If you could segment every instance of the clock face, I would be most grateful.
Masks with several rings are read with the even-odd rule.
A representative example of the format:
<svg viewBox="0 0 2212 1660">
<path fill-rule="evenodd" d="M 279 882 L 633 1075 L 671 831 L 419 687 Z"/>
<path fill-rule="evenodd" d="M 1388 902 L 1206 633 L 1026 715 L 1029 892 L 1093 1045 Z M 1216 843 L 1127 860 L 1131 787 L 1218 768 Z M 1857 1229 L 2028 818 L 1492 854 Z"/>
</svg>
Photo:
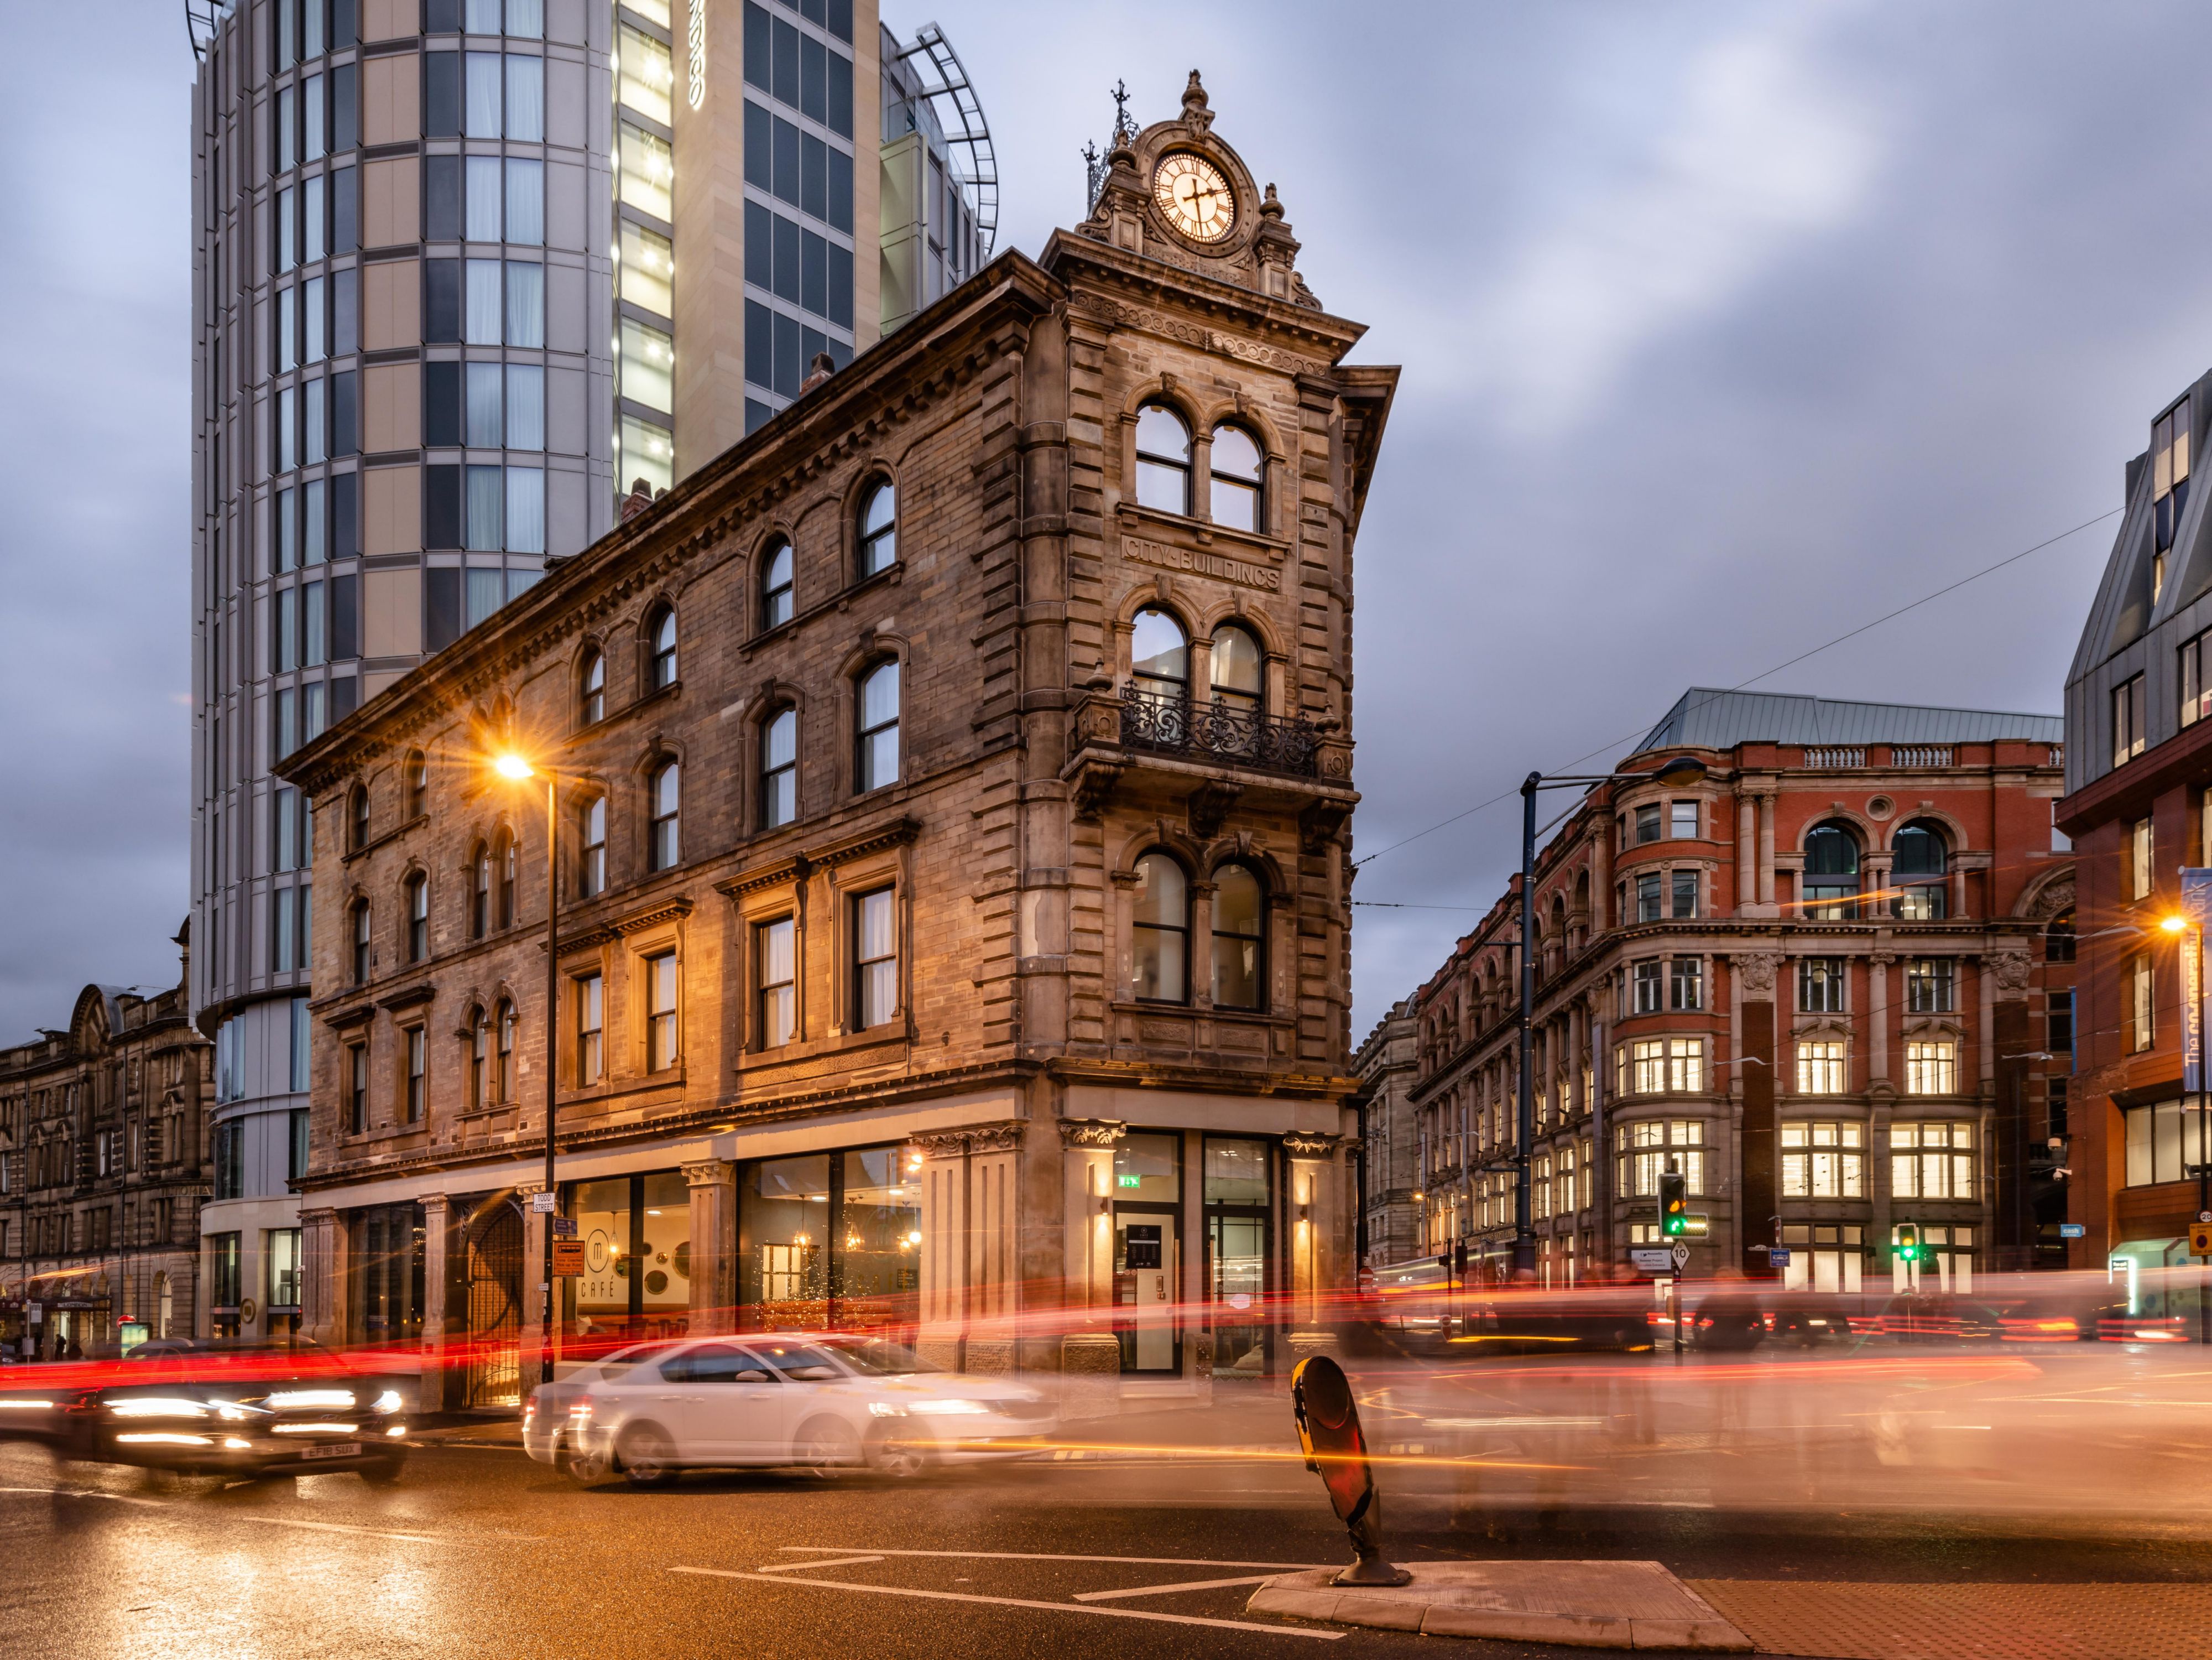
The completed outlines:
<svg viewBox="0 0 2212 1660">
<path fill-rule="evenodd" d="M 1153 189 L 1160 210 L 1178 231 L 1195 240 L 1209 243 L 1227 235 L 1235 224 L 1236 205 L 1233 192 L 1219 170 L 1206 158 L 1180 151 L 1164 157 L 1156 167 Z"/>
</svg>

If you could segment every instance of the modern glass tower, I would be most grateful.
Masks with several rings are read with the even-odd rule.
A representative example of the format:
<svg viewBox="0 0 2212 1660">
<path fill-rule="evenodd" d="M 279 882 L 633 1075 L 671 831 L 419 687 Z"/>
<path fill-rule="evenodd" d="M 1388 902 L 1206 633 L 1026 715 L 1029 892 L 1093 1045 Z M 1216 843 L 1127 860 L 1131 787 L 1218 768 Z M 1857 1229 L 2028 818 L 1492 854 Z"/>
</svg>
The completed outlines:
<svg viewBox="0 0 2212 1660">
<path fill-rule="evenodd" d="M 787 405 L 818 353 L 839 368 L 988 258 L 995 228 L 996 176 L 983 112 L 950 45 L 932 24 L 902 46 L 861 0 L 186 0 L 198 70 L 193 107 L 195 432 L 193 523 L 194 781 L 192 1010 L 216 1045 L 217 1189 L 202 1213 L 208 1283 L 237 1286 L 237 1301 L 202 1312 L 204 1330 L 253 1335 L 289 1329 L 298 1306 L 296 1175 L 305 1165 L 313 892 L 306 812 L 269 768 L 611 528 L 635 481 L 663 489 Z"/>
</svg>

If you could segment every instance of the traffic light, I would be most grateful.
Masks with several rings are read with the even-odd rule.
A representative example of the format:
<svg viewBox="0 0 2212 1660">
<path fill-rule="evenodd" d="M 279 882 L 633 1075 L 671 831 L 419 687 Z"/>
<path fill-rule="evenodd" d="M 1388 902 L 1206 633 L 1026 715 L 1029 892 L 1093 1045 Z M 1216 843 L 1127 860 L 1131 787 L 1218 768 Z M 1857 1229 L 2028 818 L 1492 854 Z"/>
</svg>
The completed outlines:
<svg viewBox="0 0 2212 1660">
<path fill-rule="evenodd" d="M 1468 1253 L 1466 1239 L 1462 1238 L 1455 1243 L 1453 1252 L 1453 1268 L 1457 1274 L 1463 1278 L 1468 1272 Z"/>
<path fill-rule="evenodd" d="M 1911 1223 L 1902 1223 L 1896 1227 L 1894 1249 L 1896 1258 L 1899 1262 L 1908 1263 L 1917 1262 L 1920 1257 L 1921 1246 L 1917 1225 Z"/>
<path fill-rule="evenodd" d="M 1686 1178 L 1683 1173 L 1668 1171 L 1659 1174 L 1659 1208 L 1662 1236 L 1671 1238 L 1683 1236 L 1689 1231 L 1689 1219 L 1686 1209 Z"/>
</svg>

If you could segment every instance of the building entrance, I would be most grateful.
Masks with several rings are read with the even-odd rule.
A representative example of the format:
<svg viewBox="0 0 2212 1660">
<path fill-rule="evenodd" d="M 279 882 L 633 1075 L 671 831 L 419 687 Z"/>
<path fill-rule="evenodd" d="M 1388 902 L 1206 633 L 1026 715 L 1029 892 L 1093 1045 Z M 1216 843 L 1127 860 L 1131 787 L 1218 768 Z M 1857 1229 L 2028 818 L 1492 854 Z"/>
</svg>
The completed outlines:
<svg viewBox="0 0 2212 1660">
<path fill-rule="evenodd" d="M 471 1222 L 468 1231 L 466 1280 L 469 1341 L 466 1372 L 468 1404 L 472 1407 L 507 1406 L 519 1404 L 523 1227 L 521 1216 L 511 1203 L 501 1200 Z"/>
<path fill-rule="evenodd" d="M 1174 1213 L 1118 1209 L 1115 1217 L 1115 1303 L 1121 1335 L 1124 1371 L 1163 1373 L 1178 1369 L 1178 1336 L 1175 1290 L 1180 1270 L 1180 1232 Z"/>
</svg>

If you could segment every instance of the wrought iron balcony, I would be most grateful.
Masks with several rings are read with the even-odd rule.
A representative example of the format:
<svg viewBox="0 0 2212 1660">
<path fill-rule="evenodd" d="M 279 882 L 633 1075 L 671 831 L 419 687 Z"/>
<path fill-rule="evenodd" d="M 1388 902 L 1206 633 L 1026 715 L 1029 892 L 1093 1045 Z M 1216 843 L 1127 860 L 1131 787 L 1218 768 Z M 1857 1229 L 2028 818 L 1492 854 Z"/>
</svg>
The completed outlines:
<svg viewBox="0 0 2212 1660">
<path fill-rule="evenodd" d="M 1315 725 L 1302 718 L 1284 719 L 1218 702 L 1205 702 L 1130 688 L 1121 693 L 1120 742 L 1126 747 L 1200 758 L 1304 777 L 1316 777 L 1322 733 Z"/>
</svg>

